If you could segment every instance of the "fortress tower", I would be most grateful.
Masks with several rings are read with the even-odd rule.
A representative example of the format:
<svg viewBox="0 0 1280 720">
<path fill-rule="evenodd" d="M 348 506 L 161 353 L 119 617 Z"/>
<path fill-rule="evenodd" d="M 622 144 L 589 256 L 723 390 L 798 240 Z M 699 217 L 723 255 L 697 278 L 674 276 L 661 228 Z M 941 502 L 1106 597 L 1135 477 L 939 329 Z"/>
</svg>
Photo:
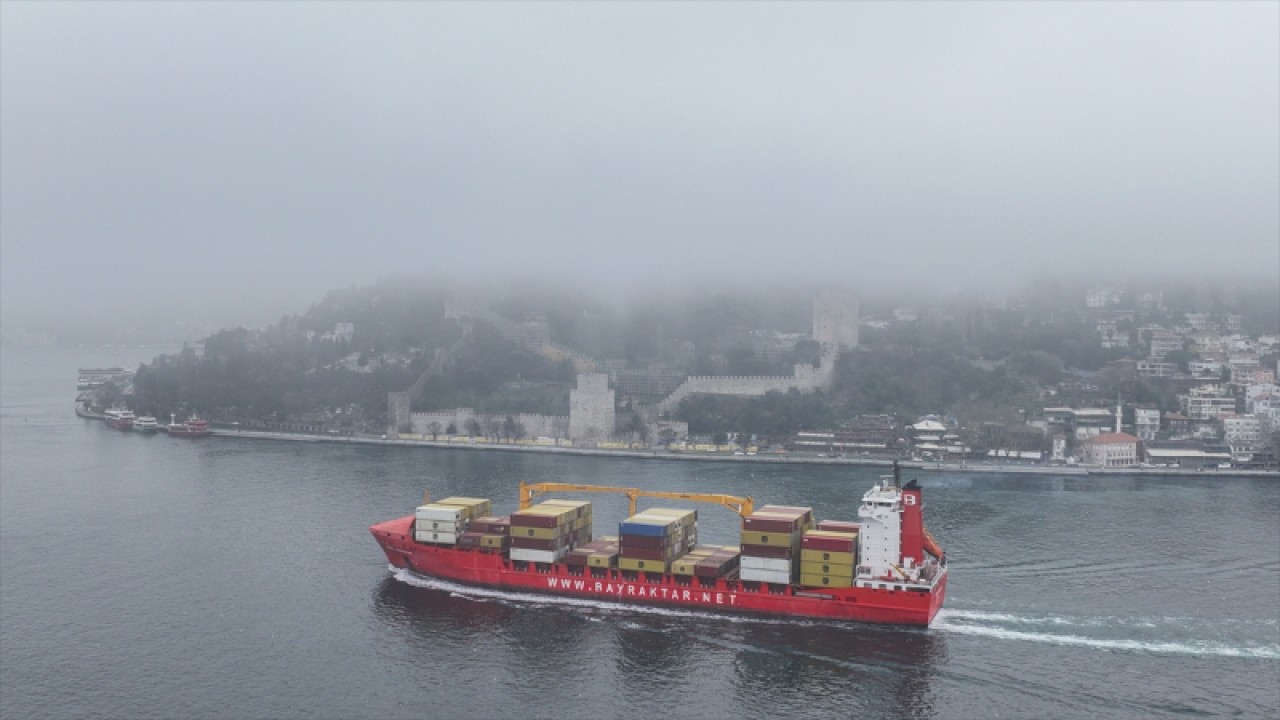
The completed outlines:
<svg viewBox="0 0 1280 720">
<path fill-rule="evenodd" d="M 838 352 L 855 349 L 858 343 L 859 311 L 857 298 L 847 293 L 825 292 L 814 298 L 812 338 L 819 343 L 824 361 L 830 352 L 833 358 Z"/>
<path fill-rule="evenodd" d="M 614 434 L 615 420 L 615 391 L 609 388 L 608 375 L 599 373 L 577 375 L 577 388 L 570 391 L 569 436 L 574 443 L 583 443 L 607 440 Z"/>
</svg>

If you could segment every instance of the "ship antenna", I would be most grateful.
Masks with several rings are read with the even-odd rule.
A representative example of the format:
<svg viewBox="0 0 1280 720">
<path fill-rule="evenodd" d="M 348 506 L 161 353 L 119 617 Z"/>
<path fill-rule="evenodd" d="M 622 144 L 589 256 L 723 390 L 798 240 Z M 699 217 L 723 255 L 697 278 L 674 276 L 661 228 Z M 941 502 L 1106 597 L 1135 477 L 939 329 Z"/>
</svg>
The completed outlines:
<svg viewBox="0 0 1280 720">
<path fill-rule="evenodd" d="M 900 467 L 899 462 L 896 458 L 893 462 L 893 474 L 894 486 L 901 488 L 900 471 Z"/>
</svg>

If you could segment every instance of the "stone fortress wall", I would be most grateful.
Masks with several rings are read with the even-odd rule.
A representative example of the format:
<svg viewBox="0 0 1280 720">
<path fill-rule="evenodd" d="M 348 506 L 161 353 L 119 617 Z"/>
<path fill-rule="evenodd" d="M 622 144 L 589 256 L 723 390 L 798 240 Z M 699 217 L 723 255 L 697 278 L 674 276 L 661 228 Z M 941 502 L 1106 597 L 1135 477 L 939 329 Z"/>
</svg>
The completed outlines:
<svg viewBox="0 0 1280 720">
<path fill-rule="evenodd" d="M 791 376 L 690 376 L 656 406 L 648 420 L 650 441 L 663 426 L 670 427 L 658 418 L 675 410 L 683 399 L 695 394 L 709 394 L 756 397 L 775 391 L 786 392 L 792 389 L 804 392 L 830 387 L 835 362 L 840 353 L 856 348 L 858 340 L 858 304 L 856 298 L 848 294 L 827 292 L 814 299 L 813 336 L 820 346 L 820 366 L 797 364 Z M 575 443 L 603 442 L 614 438 L 616 422 L 616 391 L 610 387 L 608 374 L 585 372 L 578 375 L 577 388 L 570 390 L 570 413 L 568 417 L 531 414 L 510 415 L 523 427 L 526 437 L 566 438 Z M 502 428 L 508 414 L 482 415 L 469 408 L 425 413 L 410 412 L 410 392 L 389 392 L 389 435 L 410 432 L 424 436 L 431 435 L 431 424 L 436 423 L 441 434 L 451 423 L 459 434 L 467 434 L 467 428 L 473 418 L 485 428 Z M 502 333 L 529 346 L 550 347 L 540 329 L 519 325 L 480 308 L 450 308 L 456 315 L 470 314 L 497 325 Z M 595 363 L 567 349 L 562 350 L 582 369 L 588 369 Z"/>
</svg>

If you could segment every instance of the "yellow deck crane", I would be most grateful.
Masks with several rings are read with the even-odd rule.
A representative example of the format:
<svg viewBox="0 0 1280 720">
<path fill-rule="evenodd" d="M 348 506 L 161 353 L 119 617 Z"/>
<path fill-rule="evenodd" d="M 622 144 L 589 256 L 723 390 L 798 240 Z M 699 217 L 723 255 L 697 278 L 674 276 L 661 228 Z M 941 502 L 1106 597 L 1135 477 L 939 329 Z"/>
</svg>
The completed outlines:
<svg viewBox="0 0 1280 720">
<path fill-rule="evenodd" d="M 635 515 L 637 511 L 637 498 L 644 497 L 687 500 L 720 504 L 745 517 L 754 511 L 754 500 L 750 497 L 742 497 L 723 494 L 703 493 L 669 492 L 620 487 L 550 482 L 528 484 L 522 481 L 519 485 L 519 509 L 524 510 L 530 507 L 536 497 L 541 494 L 551 492 L 606 492 L 626 495 L 630 502 L 630 515 Z"/>
</svg>

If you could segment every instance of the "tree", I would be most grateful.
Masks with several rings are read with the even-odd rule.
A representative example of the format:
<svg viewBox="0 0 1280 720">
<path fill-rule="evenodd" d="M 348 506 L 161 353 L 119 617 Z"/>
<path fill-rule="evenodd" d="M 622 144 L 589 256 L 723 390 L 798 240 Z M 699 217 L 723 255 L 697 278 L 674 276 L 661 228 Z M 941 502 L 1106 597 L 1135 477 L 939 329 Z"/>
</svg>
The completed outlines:
<svg viewBox="0 0 1280 720">
<path fill-rule="evenodd" d="M 482 435 L 482 428 L 480 422 L 474 418 L 471 418 L 466 424 L 467 432 L 469 436 L 473 438 Z"/>
<path fill-rule="evenodd" d="M 446 434 L 450 435 L 454 435 L 458 434 L 458 429 L 455 423 L 450 422 L 445 430 Z"/>
<path fill-rule="evenodd" d="M 429 425 L 429 430 L 432 436 L 433 441 L 437 439 L 437 437 L 441 430 L 441 424 L 437 421 L 432 421 Z"/>
<path fill-rule="evenodd" d="M 507 415 L 502 424 L 502 433 L 506 441 L 509 442 L 515 437 L 517 430 L 517 424 L 513 416 Z"/>
</svg>

